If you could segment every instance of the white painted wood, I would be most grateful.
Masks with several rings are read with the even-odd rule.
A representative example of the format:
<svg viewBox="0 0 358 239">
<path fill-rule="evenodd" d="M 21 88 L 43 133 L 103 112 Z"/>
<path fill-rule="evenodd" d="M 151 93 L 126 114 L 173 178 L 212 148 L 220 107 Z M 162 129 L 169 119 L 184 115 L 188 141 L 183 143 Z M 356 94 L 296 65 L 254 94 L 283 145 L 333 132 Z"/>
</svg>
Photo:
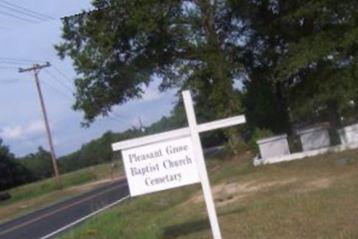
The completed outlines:
<svg viewBox="0 0 358 239">
<path fill-rule="evenodd" d="M 175 139 L 185 137 L 190 135 L 190 131 L 189 128 L 181 128 L 183 129 L 174 130 L 148 136 L 141 137 L 133 139 L 123 141 L 112 144 L 112 148 L 115 152 L 116 151 L 133 148 L 134 147 L 142 146 L 158 142 Z"/>
<path fill-rule="evenodd" d="M 182 128 L 180 129 L 174 130 L 166 132 L 138 138 L 127 140 L 112 144 L 112 150 L 117 151 L 122 150 L 154 143 L 169 140 L 190 136 L 190 128 Z M 210 131 L 221 128 L 242 124 L 246 122 L 245 116 L 235 116 L 237 117 L 226 118 L 228 119 L 219 120 L 208 123 L 201 124 L 197 126 L 199 133 Z"/>
<path fill-rule="evenodd" d="M 199 133 L 241 124 L 246 122 L 245 116 L 238 116 L 215 121 L 198 125 L 197 124 L 192 99 L 189 91 L 184 91 L 183 93 L 185 108 L 189 124 L 189 127 L 148 136 L 123 141 L 112 144 L 112 149 L 115 151 L 122 150 L 122 155 L 131 152 L 127 150 L 135 150 L 139 147 L 147 147 L 154 146 L 151 144 L 173 140 L 180 140 L 181 138 L 190 137 L 196 165 L 197 171 L 199 175 L 207 208 L 214 239 L 222 239 L 213 198 L 211 191 L 209 180 L 206 168 L 205 161 L 200 139 Z M 127 176 L 131 169 L 126 169 Z M 136 192 L 138 196 L 141 192 Z M 124 156 L 124 158 L 128 156 Z"/>
<path fill-rule="evenodd" d="M 184 101 L 185 109 L 190 130 L 193 146 L 194 153 L 196 158 L 203 191 L 210 222 L 213 236 L 214 239 L 220 239 L 222 238 L 216 211 L 214 201 L 212 194 L 209 180 L 206 168 L 205 161 L 198 129 L 192 99 L 189 91 L 182 92 Z"/>
<path fill-rule="evenodd" d="M 225 119 L 215 121 L 208 123 L 200 124 L 197 126 L 198 130 L 200 133 L 228 127 L 232 126 L 246 123 L 246 119 L 245 116 L 235 116 L 237 117 L 233 117 Z"/>
<path fill-rule="evenodd" d="M 163 141 L 148 145 L 122 150 L 123 161 L 131 196 L 137 196 L 178 187 L 192 184 L 199 183 L 200 179 L 196 162 L 193 151 L 193 145 L 190 136 L 178 139 Z"/>
</svg>

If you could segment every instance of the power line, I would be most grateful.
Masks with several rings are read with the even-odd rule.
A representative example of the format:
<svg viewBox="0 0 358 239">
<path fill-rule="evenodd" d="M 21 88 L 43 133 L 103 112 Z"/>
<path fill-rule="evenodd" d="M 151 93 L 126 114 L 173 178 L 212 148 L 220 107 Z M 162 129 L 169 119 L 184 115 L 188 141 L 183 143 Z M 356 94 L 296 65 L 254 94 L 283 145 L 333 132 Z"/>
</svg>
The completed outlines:
<svg viewBox="0 0 358 239">
<path fill-rule="evenodd" d="M 1 79 L 0 77 L 0 84 L 9 84 L 18 83 L 16 82 L 20 81 L 20 79 L 14 78 L 3 78 Z"/>
<path fill-rule="evenodd" d="M 21 6 L 14 4 L 4 0 L 0 0 L 1 3 L 2 1 L 2 3 L 14 8 L 20 9 L 20 10 L 28 12 L 30 14 L 34 14 L 41 17 L 48 19 L 54 20 L 56 19 L 48 15 L 37 12 Z"/>
<path fill-rule="evenodd" d="M 4 82 L 12 80 L 21 80 L 17 78 L 0 78 L 0 82 Z"/>
<path fill-rule="evenodd" d="M 106 116 L 113 121 L 113 120 L 117 122 L 120 121 L 127 123 L 125 120 L 121 119 L 123 116 L 115 114 L 117 113 L 112 112 L 108 112 Z M 67 74 L 62 71 L 57 67 L 53 65 L 53 68 L 64 78 L 65 78 L 71 82 L 74 80 L 70 78 Z M 95 103 L 97 106 L 99 105 Z"/>
<path fill-rule="evenodd" d="M 62 86 L 66 88 L 66 90 L 70 91 L 73 95 L 73 91 L 70 86 L 69 86 L 62 81 L 60 80 L 54 75 L 49 71 L 46 69 L 45 68 L 45 73 L 47 73 L 51 78 L 57 82 Z"/>
<path fill-rule="evenodd" d="M 49 82 L 43 81 L 41 79 L 41 83 L 42 83 L 49 88 L 61 95 L 65 97 L 72 102 L 73 100 L 73 98 L 63 92 L 57 88 L 48 83 Z"/>
<path fill-rule="evenodd" d="M 14 67 L 8 66 L 0 66 L 0 69 L 6 69 L 4 70 L 11 69 L 18 69 L 18 67 L 12 66 Z"/>
<path fill-rule="evenodd" d="M 32 59 L 17 58 L 9 57 L 0 57 L 0 60 L 9 61 L 17 62 L 28 63 L 32 63 L 37 62 L 46 63 L 46 61 L 42 61 L 34 59 L 30 60 Z"/>
<path fill-rule="evenodd" d="M 73 97 L 74 96 L 70 97 L 68 97 L 70 96 L 64 93 L 64 92 L 53 86 L 47 82 L 41 81 L 43 84 L 50 88 L 54 91 L 55 91 L 63 96 L 64 96 L 70 99 L 72 103 Z M 106 116 L 106 118 L 112 121 L 117 123 L 123 121 L 121 122 L 127 123 L 127 122 L 119 117 L 115 117 L 117 116 L 112 112 L 108 112 Z M 46 69 L 45 72 L 50 75 L 48 71 Z M 95 105 L 99 105 L 98 104 L 94 102 Z M 54 77 L 51 78 L 54 79 Z"/>
<path fill-rule="evenodd" d="M 25 65 L 25 63 L 20 63 L 8 61 L 4 61 L 0 59 L 0 65 L 6 67 L 20 67 Z"/>
<path fill-rule="evenodd" d="M 47 82 L 42 82 L 53 90 L 57 92 L 66 97 L 71 99 L 71 102 L 73 99 L 73 95 L 70 97 L 62 91 L 55 87 L 51 85 Z M 118 121 L 127 122 L 125 121 L 116 115 L 111 112 L 108 112 L 106 116 L 107 116 L 107 118 L 113 121 L 118 122 Z M 55 80 L 67 89 L 71 91 L 73 93 L 72 89 L 71 89 L 60 80 L 56 77 L 50 72 L 47 70 L 44 71 L 51 77 L 51 78 Z M 97 105 L 99 104 L 95 103 L 93 104 Z M 62 76 L 65 77 L 65 75 Z"/>
<path fill-rule="evenodd" d="M 0 10 L 0 14 L 15 18 L 22 21 L 33 23 L 40 23 L 37 21 L 35 21 L 31 19 L 27 19 L 20 16 L 15 15 L 7 12 L 3 11 Z"/>
<path fill-rule="evenodd" d="M 13 7 L 4 5 L 4 2 L 3 4 L 1 0 L 0 3 L 0 7 L 3 8 L 7 9 L 13 12 L 23 15 L 27 17 L 34 18 L 38 20 L 43 21 L 48 20 L 48 18 L 46 18 L 39 16 L 36 15 L 25 11 L 24 10 L 20 10 Z"/>
<path fill-rule="evenodd" d="M 4 64 L 17 65 L 26 64 L 24 63 L 20 63 L 12 61 L 1 60 L 0 58 L 0 64 Z"/>
<path fill-rule="evenodd" d="M 55 70 L 56 71 L 61 75 L 72 83 L 73 81 L 73 79 L 72 79 L 66 74 L 57 67 L 53 65 L 53 67 Z"/>
<path fill-rule="evenodd" d="M 121 121 L 127 124 L 129 123 L 123 119 L 122 119 L 124 116 L 116 114 L 115 112 L 107 112 L 106 118 L 107 117 L 109 119 L 118 123 L 118 121 Z M 72 84 L 73 80 L 67 74 L 62 71 L 57 67 L 53 65 L 52 64 L 54 70 L 58 73 L 64 78 L 71 82 Z M 97 106 L 99 106 L 96 102 L 92 102 Z M 45 72 L 49 74 L 49 73 L 51 73 L 46 70 Z M 63 81 L 59 81 L 62 83 L 63 83 Z M 55 77 L 51 74 L 54 77 L 52 78 L 57 78 Z"/>
<path fill-rule="evenodd" d="M 128 118 L 128 117 L 121 115 L 118 114 L 112 111 L 110 113 L 115 116 L 119 118 L 125 117 L 123 118 Z"/>
<path fill-rule="evenodd" d="M 122 121 L 122 122 L 127 124 L 129 123 L 124 120 L 119 118 L 117 118 L 113 116 L 108 113 L 106 116 L 107 118 L 108 119 L 112 121 L 117 123 Z"/>
<path fill-rule="evenodd" d="M 64 83 L 64 81 L 59 80 L 56 76 L 46 69 L 44 71 L 51 77 L 49 78 L 54 80 L 67 90 L 65 94 L 62 90 L 61 90 L 48 83 L 49 82 L 41 81 L 41 82 L 49 88 L 61 95 L 67 98 L 72 102 L 74 100 L 73 91 L 70 86 Z M 7 61 L 11 64 L 19 65 L 24 64 L 26 64 L 22 62 L 26 62 L 31 63 L 35 61 L 35 60 L 24 59 L 14 58 L 0 57 L 0 64 L 2 60 L 3 61 L 7 62 Z M 118 114 L 112 111 L 107 113 L 107 118 L 111 120 L 116 122 L 121 121 L 128 124 L 128 122 L 121 118 L 128 118 L 126 117 Z M 53 68 L 64 78 L 72 82 L 72 79 L 57 67 Z M 8 69 L 17 69 L 17 67 L 10 67 L 0 66 L 0 70 L 1 68 Z M 68 90 L 72 94 L 67 94 Z M 99 105 L 96 102 L 95 105 Z M 17 62 L 21 62 L 22 63 L 17 63 Z"/>
<path fill-rule="evenodd" d="M 50 78 L 50 79 L 54 80 L 62 86 L 66 88 L 66 91 L 63 91 L 58 88 L 55 87 L 51 85 L 47 82 L 46 83 L 49 87 L 56 91 L 65 96 L 71 100 L 71 103 L 74 99 L 73 92 L 71 88 L 63 83 L 63 82 L 56 77 L 46 69 L 45 68 L 45 72 Z M 69 94 L 68 95 L 68 90 L 71 93 Z"/>
</svg>

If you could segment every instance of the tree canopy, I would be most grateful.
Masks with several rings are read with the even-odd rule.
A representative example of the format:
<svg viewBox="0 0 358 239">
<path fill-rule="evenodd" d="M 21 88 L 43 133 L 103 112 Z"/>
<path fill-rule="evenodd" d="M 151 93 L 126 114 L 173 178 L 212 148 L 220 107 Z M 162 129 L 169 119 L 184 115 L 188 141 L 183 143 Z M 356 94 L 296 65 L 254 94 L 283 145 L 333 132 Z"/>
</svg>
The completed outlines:
<svg viewBox="0 0 358 239">
<path fill-rule="evenodd" d="M 357 73 L 357 54 L 358 32 L 357 1 L 351 0 L 336 1 L 332 0 L 279 1 L 251 1 L 231 0 L 232 6 L 238 16 L 242 16 L 246 26 L 247 43 L 243 59 L 246 73 L 249 79 L 246 83 L 249 91 L 254 91 L 249 98 L 250 106 L 261 110 L 254 109 L 253 118 L 262 117 L 265 110 L 261 105 L 262 101 L 258 101 L 253 95 L 263 93 L 261 97 L 266 96 L 267 102 L 277 102 L 268 115 L 272 120 L 272 112 L 277 112 L 283 123 L 288 121 L 295 122 L 309 119 L 317 115 L 328 115 L 325 119 L 334 123 L 350 106 L 349 102 L 356 99 L 358 91 Z M 271 88 L 271 93 L 267 94 L 267 88 Z M 265 122 L 271 121 L 268 118 Z M 270 122 L 275 123 L 275 119 Z"/>
<path fill-rule="evenodd" d="M 213 6 L 207 1 L 186 1 L 170 0 L 166 1 L 146 0 L 113 0 L 107 1 L 97 0 L 92 3 L 97 10 L 64 19 L 63 37 L 64 41 L 56 47 L 61 57 L 70 56 L 74 61 L 75 67 L 80 76 L 76 81 L 77 91 L 75 109 L 84 110 L 86 122 L 90 122 L 99 114 L 107 114 L 113 105 L 123 103 L 132 98 L 139 97 L 143 94 L 143 87 L 158 78 L 161 82 L 160 88 L 164 90 L 170 87 L 189 88 L 193 89 L 198 97 L 205 97 L 206 103 L 210 105 L 216 115 L 226 115 L 240 109 L 234 89 L 233 83 L 240 67 L 237 60 L 241 47 L 238 39 L 240 28 L 238 22 L 231 18 L 231 12 L 225 0 Z"/>
<path fill-rule="evenodd" d="M 340 116 L 352 108 L 351 102 L 357 100 L 358 87 L 357 80 L 357 46 L 358 36 L 357 11 L 358 3 L 354 0 L 307 0 L 303 1 L 265 0 L 261 1 L 251 0 L 168 0 L 164 1 L 148 0 L 93 0 L 94 11 L 63 19 L 63 41 L 55 47 L 62 58 L 69 56 L 74 62 L 75 69 L 78 73 L 75 109 L 85 111 L 85 123 L 90 123 L 100 114 L 107 115 L 113 105 L 124 103 L 132 98 L 141 97 L 146 86 L 156 79 L 160 81 L 160 90 L 176 87 L 180 90 L 186 88 L 192 89 L 197 103 L 203 108 L 203 112 L 216 117 L 222 117 L 240 112 L 244 109 L 253 127 L 271 128 L 274 132 L 290 130 L 292 122 L 308 121 L 315 117 L 320 118 L 324 117 L 334 123 L 339 123 Z M 243 82 L 239 88 L 234 86 L 238 80 Z"/>
</svg>

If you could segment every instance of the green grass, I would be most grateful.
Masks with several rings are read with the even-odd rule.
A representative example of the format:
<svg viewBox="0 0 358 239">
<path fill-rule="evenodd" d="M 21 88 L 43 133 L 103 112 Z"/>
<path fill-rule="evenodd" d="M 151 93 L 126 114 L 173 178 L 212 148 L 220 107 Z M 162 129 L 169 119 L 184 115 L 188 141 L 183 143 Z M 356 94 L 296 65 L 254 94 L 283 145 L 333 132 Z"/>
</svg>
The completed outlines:
<svg viewBox="0 0 358 239">
<path fill-rule="evenodd" d="M 111 177 L 112 172 L 114 177 L 118 177 L 122 169 L 120 168 L 111 169 L 110 164 L 102 164 L 62 175 L 61 179 L 63 187 L 60 190 L 53 178 L 25 185 L 9 190 L 12 197 L 11 199 L 0 203 L 0 222 L 10 219 L 41 208 L 72 197 L 81 193 L 84 191 L 75 186 L 79 186 L 93 182 Z"/>
<path fill-rule="evenodd" d="M 109 168 L 109 164 L 105 164 L 82 169 L 77 171 L 62 175 L 61 178 L 63 189 L 70 187 L 79 185 L 108 177 Z M 58 190 L 56 182 L 53 178 L 29 184 L 12 189 L 9 191 L 13 198 L 5 203 L 9 204 L 21 200 L 29 199 L 53 192 Z"/>
<path fill-rule="evenodd" d="M 258 238 L 358 238 L 358 228 L 357 224 L 358 212 L 358 151 L 348 151 L 343 153 L 333 154 L 297 161 L 253 168 L 249 155 L 245 155 L 228 161 L 212 160 L 208 165 L 220 223 L 224 239 Z M 138 239 L 197 239 L 212 238 L 204 204 L 199 186 L 190 186 L 134 198 L 90 220 L 86 223 L 62 236 L 61 239 L 111 239 L 115 238 Z"/>
</svg>

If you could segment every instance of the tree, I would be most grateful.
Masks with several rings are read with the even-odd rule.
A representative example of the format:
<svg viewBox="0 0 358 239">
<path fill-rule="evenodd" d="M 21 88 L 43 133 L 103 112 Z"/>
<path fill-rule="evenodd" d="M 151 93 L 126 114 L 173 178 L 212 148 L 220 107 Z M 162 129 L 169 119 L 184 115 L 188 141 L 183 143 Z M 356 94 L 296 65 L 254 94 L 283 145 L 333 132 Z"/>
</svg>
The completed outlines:
<svg viewBox="0 0 358 239">
<path fill-rule="evenodd" d="M 187 121 L 184 107 L 182 102 L 178 102 L 174 107 L 174 108 L 171 112 L 170 116 L 163 116 L 160 120 L 145 128 L 145 134 L 149 135 L 162 132 L 176 129 L 184 127 L 187 127 Z M 215 131 L 211 132 L 206 132 L 202 137 L 202 141 L 203 147 L 210 147 L 219 145 L 224 143 L 227 139 L 222 131 Z M 207 114 L 211 114 L 209 110 L 205 110 L 207 107 L 200 107 L 196 114 L 199 115 L 198 120 L 204 122 L 209 121 L 212 116 Z"/>
<path fill-rule="evenodd" d="M 65 156 L 59 158 L 59 165 L 62 172 L 68 172 L 80 169 L 86 167 L 110 162 L 117 157 L 116 152 L 113 152 L 111 145 L 114 141 L 115 142 L 130 138 L 137 137 L 143 133 L 137 129 L 129 129 L 125 131 L 120 133 L 114 133 L 110 131 L 103 134 L 100 138 L 92 140 L 84 145 L 77 151 Z"/>
<path fill-rule="evenodd" d="M 31 174 L 28 170 L 15 160 L 14 155 L 12 154 L 7 146 L 3 145 L 3 142 L 0 138 L 0 191 L 4 190 L 29 182 L 33 180 L 33 178 Z"/>
<path fill-rule="evenodd" d="M 312 120 L 312 115 L 317 115 L 316 119 L 328 119 L 333 125 L 337 125 L 340 117 L 352 99 L 356 99 L 358 86 L 357 82 L 357 44 L 358 34 L 356 10 L 358 6 L 357 1 L 351 0 L 336 1 L 330 0 L 321 0 L 291 1 L 275 0 L 253 1 L 231 0 L 230 3 L 237 16 L 242 16 L 242 24 L 245 30 L 246 42 L 246 50 L 244 59 L 245 72 L 248 76 L 248 90 L 254 89 L 259 96 L 258 86 L 266 85 L 270 88 L 275 101 L 280 103 L 282 107 L 273 108 L 283 116 L 282 123 L 289 122 L 299 122 Z"/>
<path fill-rule="evenodd" d="M 93 4 L 96 10 L 63 19 L 63 42 L 55 47 L 61 57 L 69 56 L 73 59 L 76 71 L 81 75 L 76 81 L 77 92 L 74 109 L 85 111 L 85 121 L 90 124 L 98 114 L 106 115 L 113 105 L 124 103 L 132 98 L 139 97 L 143 94 L 143 87 L 156 79 L 161 81 L 160 89 L 164 90 L 173 87 L 184 89 L 190 88 L 195 92 L 195 99 L 205 99 L 205 103 L 217 117 L 223 117 L 237 113 L 241 110 L 239 99 L 234 89 L 233 84 L 240 69 L 240 65 L 237 60 L 241 47 L 237 39 L 240 34 L 240 28 L 237 21 L 233 19 L 226 1 L 218 1 L 213 5 L 208 1 L 170 0 L 165 1 L 147 0 L 95 0 Z"/>
<path fill-rule="evenodd" d="M 273 84 L 265 78 L 261 78 L 251 77 L 251 81 L 246 81 L 244 85 L 245 89 L 245 93 L 243 99 L 243 104 L 245 108 L 245 115 L 247 119 L 248 126 L 253 134 L 256 129 L 269 129 L 276 134 L 287 133 L 290 128 L 290 120 L 288 117 L 288 112 L 284 105 L 278 96 L 277 92 L 274 88 L 275 84 Z"/>
<path fill-rule="evenodd" d="M 341 116 L 346 115 L 352 108 L 352 100 L 357 101 L 358 86 L 357 81 L 357 42 L 358 36 L 356 11 L 358 4 L 355 0 L 307 0 L 303 1 L 265 0 L 217 0 L 212 6 L 209 0 L 169 0 L 165 1 L 145 0 L 97 0 L 92 3 L 96 10 L 64 19 L 63 42 L 55 47 L 61 57 L 71 57 L 80 76 L 76 81 L 77 92 L 74 108 L 85 112 L 85 122 L 89 124 L 100 114 L 107 115 L 113 105 L 121 104 L 135 97 L 141 97 L 144 87 L 157 78 L 161 82 L 160 89 L 165 90 L 172 87 L 193 90 L 195 102 L 199 105 L 201 118 L 211 114 L 218 118 L 236 114 L 245 109 L 252 127 L 266 127 L 275 132 L 290 132 L 294 123 L 328 120 L 335 126 L 339 125 Z M 245 80 L 243 92 L 235 90 L 234 83 L 238 79 Z"/>
<path fill-rule="evenodd" d="M 45 179 L 46 178 L 53 177 L 54 175 L 51 159 L 51 154 L 40 146 L 37 153 L 32 153 L 20 159 L 20 162 L 35 176 L 37 180 Z"/>
<path fill-rule="evenodd" d="M 340 118 L 346 109 L 350 107 L 349 102 L 357 97 L 358 89 L 357 53 L 358 39 L 358 16 L 356 10 L 358 6 L 357 1 L 349 0 L 338 1 L 326 0 L 324 1 L 312 0 L 306 2 L 299 7 L 289 15 L 287 15 L 283 20 L 285 24 L 296 25 L 300 37 L 288 45 L 288 53 L 281 60 L 280 66 L 276 68 L 279 79 L 287 79 L 291 81 L 293 86 L 291 92 L 292 104 L 294 108 L 299 110 L 300 116 L 305 113 L 315 111 L 320 115 L 326 115 L 326 119 L 330 121 L 333 126 L 338 126 L 340 123 Z"/>
</svg>

